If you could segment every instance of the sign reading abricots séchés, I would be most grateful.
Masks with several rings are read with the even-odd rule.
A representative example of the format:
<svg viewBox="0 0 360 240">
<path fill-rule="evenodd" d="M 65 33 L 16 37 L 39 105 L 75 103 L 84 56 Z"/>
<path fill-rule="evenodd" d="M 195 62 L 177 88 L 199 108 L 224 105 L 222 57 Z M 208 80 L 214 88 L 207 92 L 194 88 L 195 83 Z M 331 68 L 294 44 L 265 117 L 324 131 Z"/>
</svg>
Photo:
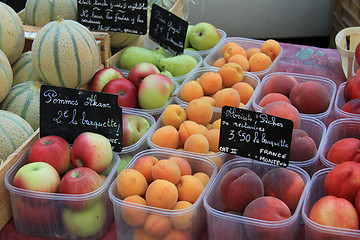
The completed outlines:
<svg viewBox="0 0 360 240">
<path fill-rule="evenodd" d="M 118 104 L 118 96 L 116 95 L 86 90 L 81 90 L 73 88 L 66 88 L 47 85 L 42 85 L 40 93 L 40 137 L 51 135 L 56 135 L 62 137 L 72 144 L 77 136 L 85 131 L 98 133 L 103 135 L 108 138 L 115 152 L 120 152 L 122 147 L 122 110 Z"/>
<path fill-rule="evenodd" d="M 120 0 L 77 0 L 78 14 L 78 22 L 82 24 L 91 30 L 100 31 L 105 31 L 120 32 L 144 35 L 147 31 L 147 15 L 148 9 L 147 4 L 147 0 L 136 0 L 132 1 Z"/>
<path fill-rule="evenodd" d="M 153 3 L 152 7 L 150 19 L 149 36 L 152 40 L 156 42 L 161 46 L 165 48 L 171 52 L 177 55 L 183 53 L 184 49 L 187 30 L 188 26 L 188 22 L 179 17 L 165 9 Z"/>
<path fill-rule="evenodd" d="M 253 159 L 283 167 L 287 167 L 289 164 L 289 157 L 293 126 L 293 122 L 290 120 L 266 114 L 233 107 L 225 106 L 222 110 L 220 132 L 219 151 Z"/>
</svg>

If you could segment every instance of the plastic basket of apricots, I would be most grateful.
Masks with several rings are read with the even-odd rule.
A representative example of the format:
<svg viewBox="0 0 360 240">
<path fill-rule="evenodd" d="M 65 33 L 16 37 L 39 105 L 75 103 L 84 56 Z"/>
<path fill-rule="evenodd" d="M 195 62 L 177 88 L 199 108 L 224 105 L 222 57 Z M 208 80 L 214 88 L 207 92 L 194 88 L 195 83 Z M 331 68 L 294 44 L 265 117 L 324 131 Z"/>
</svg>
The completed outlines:
<svg viewBox="0 0 360 240">
<path fill-rule="evenodd" d="M 227 37 L 218 43 L 214 50 L 205 57 L 204 62 L 205 67 L 211 66 L 220 68 L 222 66 L 229 63 L 235 63 L 240 65 L 244 71 L 248 71 L 253 73 L 259 77 L 260 79 L 267 74 L 275 71 L 278 69 L 279 61 L 283 52 L 280 43 L 273 39 L 269 39 L 265 41 L 246 38 L 234 37 Z"/>
<path fill-rule="evenodd" d="M 216 164 L 204 157 L 197 156 L 184 152 L 172 150 L 149 149 L 138 153 L 118 176 L 116 180 L 110 186 L 109 194 L 114 206 L 116 228 L 118 239 L 199 239 L 205 229 L 207 223 L 205 210 L 203 206 L 203 197 L 216 176 L 217 169 Z"/>
</svg>

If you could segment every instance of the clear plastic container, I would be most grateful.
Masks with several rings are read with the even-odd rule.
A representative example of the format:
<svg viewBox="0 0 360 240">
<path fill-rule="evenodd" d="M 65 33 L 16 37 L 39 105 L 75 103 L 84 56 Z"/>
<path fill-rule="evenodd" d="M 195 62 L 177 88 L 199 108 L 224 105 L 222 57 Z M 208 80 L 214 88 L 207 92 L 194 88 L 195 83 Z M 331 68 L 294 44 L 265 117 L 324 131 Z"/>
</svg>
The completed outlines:
<svg viewBox="0 0 360 240">
<path fill-rule="evenodd" d="M 331 169 L 332 168 L 326 168 L 318 171 L 313 175 L 309 184 L 308 190 L 305 195 L 303 207 L 301 213 L 305 228 L 305 238 L 303 239 L 310 240 L 326 239 L 351 240 L 360 240 L 360 231 L 358 230 L 348 229 L 326 226 L 315 222 L 309 219 L 309 214 L 313 205 L 322 197 L 327 196 L 323 187 L 325 178 Z"/>
<path fill-rule="evenodd" d="M 215 164 L 204 157 L 194 155 L 179 151 L 172 150 L 150 149 L 137 153 L 125 169 L 132 168 L 138 159 L 143 156 L 153 156 L 160 160 L 161 159 L 166 159 L 172 156 L 177 156 L 185 158 L 189 163 L 192 169 L 192 174 L 199 172 L 205 172 L 210 178 L 202 193 L 191 207 L 179 210 L 170 210 L 136 204 L 123 201 L 118 193 L 116 180 L 114 180 L 110 187 L 109 194 L 114 206 L 116 229 L 118 239 L 132 239 L 133 232 L 140 228 L 143 226 L 135 227 L 127 224 L 121 213 L 121 208 L 126 208 L 131 211 L 138 211 L 137 217 L 142 217 L 142 221 L 151 214 L 153 214 L 169 218 L 172 222 L 174 220 L 176 221 L 180 219 L 185 224 L 172 225 L 172 229 L 178 229 L 189 235 L 189 239 L 198 240 L 206 226 L 206 213 L 203 204 L 203 198 L 205 194 L 214 180 L 216 175 L 217 169 Z"/>
<path fill-rule="evenodd" d="M 222 55 L 221 50 L 224 45 L 229 42 L 234 42 L 238 44 L 246 50 L 246 49 L 255 47 L 260 48 L 261 46 L 265 41 L 246 38 L 236 37 L 227 37 L 220 41 L 210 53 L 205 57 L 204 62 L 204 66 L 207 67 L 213 66 L 213 64 L 218 58 L 222 57 Z M 273 62 L 270 67 L 265 70 L 256 72 L 251 72 L 260 78 L 261 81 L 262 77 L 269 73 L 277 71 L 279 65 L 279 61 L 283 53 L 282 49 L 280 53 L 277 57 Z"/>
<path fill-rule="evenodd" d="M 336 142 L 342 139 L 347 138 L 355 138 L 360 139 L 360 123 L 359 119 L 344 118 L 338 119 L 332 122 L 328 127 L 323 141 L 320 148 L 320 160 L 322 164 L 326 167 L 332 168 L 336 166 L 336 164 L 326 159 L 327 153 L 332 145 Z"/>
<path fill-rule="evenodd" d="M 326 111 L 318 114 L 310 114 L 300 113 L 301 116 L 308 116 L 313 117 L 320 120 L 326 124 L 329 117 L 332 111 L 337 88 L 335 82 L 327 78 L 319 76 L 311 75 L 307 75 L 294 73 L 284 72 L 276 72 L 265 75 L 260 84 L 259 89 L 255 94 L 252 102 L 254 110 L 260 113 L 262 109 L 259 105 L 261 100 L 264 96 L 264 86 L 268 80 L 268 79 L 277 74 L 285 74 L 294 77 L 298 83 L 301 83 L 309 81 L 313 81 L 321 84 L 325 87 L 329 94 L 330 98 L 330 103 Z"/>
<path fill-rule="evenodd" d="M 352 71 L 352 76 L 355 76 L 357 71 L 358 71 L 359 67 L 360 67 L 356 60 L 355 56 L 353 59 L 353 61 L 352 68 L 353 66 Z"/>
<path fill-rule="evenodd" d="M 190 81 L 194 81 L 198 78 L 204 73 L 209 72 L 217 72 L 219 68 L 211 67 L 202 67 L 195 70 L 190 74 L 188 75 L 182 84 L 181 84 L 176 93 L 175 100 L 176 103 L 182 105 L 187 105 L 187 102 L 183 101 L 179 98 L 179 93 L 185 83 Z M 260 79 L 254 74 L 248 72 L 244 72 L 244 77 L 242 81 L 248 83 L 253 87 L 254 91 L 254 92 L 248 103 L 243 106 L 244 109 L 251 109 L 252 107 L 253 96 L 255 96 L 255 92 L 256 92 L 260 83 Z M 221 108 L 215 107 L 214 106 L 214 110 L 221 111 Z"/>
<path fill-rule="evenodd" d="M 120 162 L 119 156 L 114 151 L 111 166 L 113 166 L 105 181 L 102 186 L 98 189 L 89 193 L 73 195 L 74 194 L 44 193 L 21 189 L 13 186 L 14 177 L 18 169 L 19 169 L 28 162 L 28 155 L 30 147 L 6 173 L 4 178 L 6 187 L 10 193 L 12 211 L 16 229 L 21 234 L 50 238 L 69 239 L 84 239 L 89 240 L 102 238 L 108 230 L 114 219 L 113 207 L 108 195 L 108 190 L 110 185 L 116 177 L 116 172 Z M 91 204 L 84 209 L 79 210 L 77 207 L 85 202 Z M 81 226 L 88 224 L 86 231 L 78 229 L 74 224 Z M 100 220 L 94 221 L 95 216 L 100 216 Z M 66 224 L 74 226 L 71 229 L 66 227 Z"/>
<path fill-rule="evenodd" d="M 159 46 L 158 44 L 150 39 L 148 35 L 144 38 L 143 43 L 143 45 L 148 46 Z M 204 58 L 217 46 L 213 46 L 215 47 L 206 50 L 194 51 L 198 54 L 203 58 Z M 220 29 L 218 29 L 220 36 L 220 40 L 219 42 L 225 38 L 227 37 L 226 32 Z"/>
<path fill-rule="evenodd" d="M 246 217 L 225 211 L 225 207 L 219 195 L 219 186 L 222 179 L 225 174 L 232 169 L 239 167 L 245 167 L 250 169 L 256 173 L 261 178 L 265 173 L 274 168 L 277 168 L 277 166 L 264 163 L 246 158 L 235 158 L 225 163 L 216 177 L 208 192 L 204 195 L 204 204 L 207 214 L 208 234 L 210 240 L 215 239 L 238 239 L 245 240 L 256 239 L 248 237 L 248 234 L 254 234 L 256 235 L 266 231 L 267 240 L 297 240 L 301 222 L 300 212 L 302 207 L 304 198 L 310 178 L 308 174 L 302 169 L 290 164 L 288 168 L 298 173 L 305 183 L 305 187 L 302 195 L 296 208 L 292 213 L 290 218 L 280 221 L 267 221 Z M 258 239 L 266 239 L 264 238 L 255 238 Z"/>
<path fill-rule="evenodd" d="M 346 83 L 346 82 L 340 84 L 337 90 L 334 106 L 334 110 L 337 118 L 360 118 L 360 114 L 356 114 L 348 112 L 342 110 L 342 108 L 345 104 L 346 103 L 344 95 L 344 90 Z"/>
<path fill-rule="evenodd" d="M 202 66 L 203 64 L 203 59 L 199 54 L 194 51 L 188 50 L 187 50 L 183 53 L 192 56 L 196 59 L 198 63 L 197 64 L 193 69 L 193 70 L 198 68 Z M 126 77 L 128 76 L 129 70 L 125 70 L 120 68 L 120 60 L 122 52 L 126 49 L 124 49 L 120 51 L 113 63 L 113 67 L 120 70 L 124 75 Z M 181 76 L 171 77 L 171 80 L 179 85 L 180 85 L 189 73 Z M 138 47 L 140 47 L 145 48 L 150 50 L 154 50 L 159 45 L 142 45 Z M 165 50 L 165 57 L 170 57 L 174 56 L 172 53 L 167 50 Z"/>
</svg>

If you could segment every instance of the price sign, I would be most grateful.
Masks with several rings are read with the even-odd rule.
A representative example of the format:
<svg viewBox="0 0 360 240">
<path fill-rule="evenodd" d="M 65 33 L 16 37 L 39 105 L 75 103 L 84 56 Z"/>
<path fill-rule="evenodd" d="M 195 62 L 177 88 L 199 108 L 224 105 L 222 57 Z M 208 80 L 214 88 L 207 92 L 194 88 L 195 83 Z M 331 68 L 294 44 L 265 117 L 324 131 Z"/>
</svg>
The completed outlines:
<svg viewBox="0 0 360 240">
<path fill-rule="evenodd" d="M 147 4 L 147 0 L 137 0 L 133 1 L 119 0 L 77 0 L 78 14 L 78 22 L 82 24 L 91 30 L 100 31 L 105 31 L 120 32 L 144 35 L 147 31 L 147 15 L 148 9 Z"/>
<path fill-rule="evenodd" d="M 153 4 L 150 18 L 149 37 L 160 45 L 176 55 L 182 54 L 184 50 L 185 42 L 186 35 L 188 26 L 188 22 L 170 12 L 163 8 L 155 4 Z"/>
<path fill-rule="evenodd" d="M 289 157 L 293 126 L 293 122 L 290 120 L 270 115 L 263 113 L 255 112 L 239 108 L 224 106 L 222 110 L 220 132 L 219 151 L 228 153 L 253 159 L 283 167 L 287 167 L 289 163 Z"/>
<path fill-rule="evenodd" d="M 48 85 L 42 85 L 40 92 L 40 137 L 51 135 L 56 135 L 64 138 L 71 144 L 79 134 L 86 131 L 98 133 L 103 135 L 108 138 L 112 146 L 113 151 L 120 152 L 122 145 L 122 110 L 118 104 L 118 96 L 116 95 L 72 88 L 57 87 Z"/>
</svg>

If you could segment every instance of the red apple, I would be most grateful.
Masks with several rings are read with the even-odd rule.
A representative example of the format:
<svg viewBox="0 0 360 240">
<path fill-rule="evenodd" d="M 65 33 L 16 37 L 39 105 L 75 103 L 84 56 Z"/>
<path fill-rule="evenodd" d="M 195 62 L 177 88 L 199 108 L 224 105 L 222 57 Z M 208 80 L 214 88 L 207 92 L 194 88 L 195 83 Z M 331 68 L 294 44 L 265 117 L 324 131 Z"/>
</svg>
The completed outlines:
<svg viewBox="0 0 360 240">
<path fill-rule="evenodd" d="M 127 107 L 132 108 L 136 107 L 137 101 L 137 89 L 133 83 L 128 80 L 124 78 L 117 78 L 110 81 L 103 87 L 102 92 L 118 95 L 118 103 L 120 107 Z"/>
<path fill-rule="evenodd" d="M 360 43 L 358 43 L 355 49 L 354 55 L 356 60 L 359 66 L 360 64 Z"/>
<path fill-rule="evenodd" d="M 111 145 L 108 139 L 104 136 L 100 134 L 92 132 L 84 132 L 77 136 L 73 143 L 72 148 L 71 156 L 72 162 L 75 167 L 88 167 L 99 173 L 103 172 L 110 164 L 112 160 L 113 156 L 112 149 Z"/>
<path fill-rule="evenodd" d="M 52 135 L 48 135 L 50 136 L 45 136 L 37 140 L 30 148 L 28 156 L 28 160 L 30 163 L 35 162 L 45 162 L 51 165 L 57 170 L 60 175 L 66 172 L 69 168 L 71 164 L 71 148 L 68 142 L 63 138 L 58 136 Z"/>
<path fill-rule="evenodd" d="M 90 90 L 95 91 L 101 92 L 103 87 L 110 81 L 116 78 L 125 78 L 125 77 L 121 71 L 117 69 L 112 67 L 107 67 L 109 68 L 104 68 L 97 71 L 92 78 L 90 82 Z"/>
<path fill-rule="evenodd" d="M 360 75 L 355 75 L 349 79 L 346 83 L 344 87 L 344 97 L 346 102 L 347 102 L 353 99 L 360 98 Z"/>
<path fill-rule="evenodd" d="M 160 73 L 160 71 L 154 64 L 146 62 L 142 62 L 137 64 L 131 68 L 128 74 L 127 79 L 133 83 L 138 89 L 139 87 L 141 82 L 146 76 L 157 73 Z"/>
<path fill-rule="evenodd" d="M 125 114 L 127 115 L 123 115 L 122 122 L 123 120 L 123 127 L 122 146 L 124 147 L 129 146 L 134 144 L 143 136 L 144 136 L 146 132 L 150 129 L 150 125 L 148 121 L 143 117 L 138 115 L 130 114 Z"/>
</svg>

